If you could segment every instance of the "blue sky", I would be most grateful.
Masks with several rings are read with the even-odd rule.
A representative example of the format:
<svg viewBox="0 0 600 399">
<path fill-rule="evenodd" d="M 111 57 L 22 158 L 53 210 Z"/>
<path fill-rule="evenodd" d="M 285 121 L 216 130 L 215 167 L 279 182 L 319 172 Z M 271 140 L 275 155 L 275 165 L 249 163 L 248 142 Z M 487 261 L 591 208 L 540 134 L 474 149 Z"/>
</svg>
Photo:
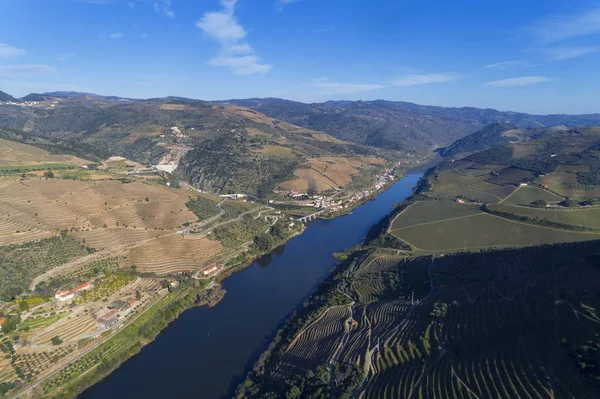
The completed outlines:
<svg viewBox="0 0 600 399">
<path fill-rule="evenodd" d="M 308 102 L 345 99 L 356 100 L 386 99 L 447 106 L 474 106 L 535 113 L 600 113 L 600 2 L 544 0 L 463 1 L 397 0 L 11 0 L 1 0 L 0 13 L 0 89 L 18 97 L 34 91 L 73 90 L 140 98 L 174 95 L 210 100 L 273 96 Z"/>
</svg>

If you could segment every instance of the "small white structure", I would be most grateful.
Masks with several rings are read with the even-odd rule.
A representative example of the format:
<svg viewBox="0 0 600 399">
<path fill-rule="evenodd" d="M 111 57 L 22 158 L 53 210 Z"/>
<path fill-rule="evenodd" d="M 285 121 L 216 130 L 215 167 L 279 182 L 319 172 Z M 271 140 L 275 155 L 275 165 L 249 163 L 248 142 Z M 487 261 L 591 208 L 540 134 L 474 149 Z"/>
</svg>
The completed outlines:
<svg viewBox="0 0 600 399">
<path fill-rule="evenodd" d="M 60 301 L 66 301 L 73 298 L 75 293 L 69 290 L 62 290 L 57 292 L 56 291 L 55 298 L 56 299 Z"/>
<path fill-rule="evenodd" d="M 203 273 L 206 277 L 207 276 L 212 273 L 216 272 L 218 269 L 217 265 L 214 265 L 204 270 Z"/>
<path fill-rule="evenodd" d="M 88 282 L 74 288 L 71 290 L 61 290 L 55 293 L 55 299 L 59 300 L 60 301 L 66 301 L 73 298 L 77 292 L 88 290 L 92 288 L 92 284 Z"/>
</svg>

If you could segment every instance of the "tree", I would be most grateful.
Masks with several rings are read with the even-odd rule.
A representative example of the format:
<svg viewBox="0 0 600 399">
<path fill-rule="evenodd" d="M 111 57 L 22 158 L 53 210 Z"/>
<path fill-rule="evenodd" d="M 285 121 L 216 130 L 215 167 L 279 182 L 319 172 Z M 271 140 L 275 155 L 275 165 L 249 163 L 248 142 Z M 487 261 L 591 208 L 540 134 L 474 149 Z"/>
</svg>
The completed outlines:
<svg viewBox="0 0 600 399">
<path fill-rule="evenodd" d="M 16 315 L 12 316 L 8 316 L 5 320 L 4 324 L 2 326 L 2 332 L 6 334 L 8 334 L 16 330 L 17 327 L 20 322 L 20 317 Z"/>
<path fill-rule="evenodd" d="M 26 301 L 20 301 L 19 304 L 19 308 L 21 311 L 25 311 L 29 309 L 29 305 L 28 304 Z"/>
<path fill-rule="evenodd" d="M 563 201 L 558 204 L 565 207 L 578 207 L 580 206 L 579 202 L 569 199 L 567 199 Z"/>
<path fill-rule="evenodd" d="M 44 172 L 43 176 L 46 178 L 54 178 L 54 174 L 53 172 L 49 170 L 49 171 Z"/>
<path fill-rule="evenodd" d="M 60 345 L 64 342 L 57 336 L 55 336 L 51 339 L 51 343 L 56 346 Z"/>
<path fill-rule="evenodd" d="M 547 201 L 543 200 L 536 200 L 530 203 L 533 207 L 542 208 L 546 207 L 550 204 Z"/>
<path fill-rule="evenodd" d="M 138 301 L 142 299 L 142 296 L 139 290 L 137 290 L 136 293 L 136 298 Z"/>
<path fill-rule="evenodd" d="M 263 235 L 255 237 L 254 241 L 257 246 L 259 250 L 264 251 L 270 250 L 273 244 L 273 237 L 267 234 L 263 234 Z"/>
</svg>

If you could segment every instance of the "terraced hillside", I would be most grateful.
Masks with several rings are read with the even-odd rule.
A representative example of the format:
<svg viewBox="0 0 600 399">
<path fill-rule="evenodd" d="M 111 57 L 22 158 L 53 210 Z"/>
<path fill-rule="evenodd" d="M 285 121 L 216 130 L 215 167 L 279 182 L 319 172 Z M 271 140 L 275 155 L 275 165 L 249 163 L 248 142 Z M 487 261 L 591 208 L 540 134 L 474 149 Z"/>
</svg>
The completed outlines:
<svg viewBox="0 0 600 399">
<path fill-rule="evenodd" d="M 302 224 L 290 223 L 288 217 L 280 211 L 244 198 L 238 200 L 168 186 L 169 178 L 164 173 L 142 174 L 127 172 L 146 168 L 127 159 L 116 157 L 90 162 L 71 154 L 79 151 L 60 152 L 56 141 L 48 139 L 33 142 L 51 149 L 0 138 L 0 153 L 8 154 L 0 176 L 0 318 L 3 324 L 0 333 L 0 381 L 2 392 L 29 397 L 73 397 L 139 350 L 183 311 L 199 304 L 216 303 L 224 294 L 216 280 L 217 276 L 278 245 L 302 231 Z M 8 131 L 11 137 L 26 141 L 24 134 Z"/>
<path fill-rule="evenodd" d="M 360 247 L 339 257 L 343 260 L 300 309 L 289 319 L 237 391 L 237 398 L 289 397 L 404 398 L 599 398 L 600 296 L 596 288 L 600 281 L 600 228 L 600 199 L 592 193 L 598 188 L 594 173 L 599 170 L 600 129 L 593 128 L 555 132 L 520 144 L 518 153 L 510 142 L 457 160 L 448 160 L 427 172 L 409 199 L 397 206 L 391 214 L 370 231 Z M 573 180 L 586 184 L 585 196 L 565 196 L 559 189 L 570 189 Z M 571 173 L 571 182 L 560 178 L 563 168 Z"/>
</svg>

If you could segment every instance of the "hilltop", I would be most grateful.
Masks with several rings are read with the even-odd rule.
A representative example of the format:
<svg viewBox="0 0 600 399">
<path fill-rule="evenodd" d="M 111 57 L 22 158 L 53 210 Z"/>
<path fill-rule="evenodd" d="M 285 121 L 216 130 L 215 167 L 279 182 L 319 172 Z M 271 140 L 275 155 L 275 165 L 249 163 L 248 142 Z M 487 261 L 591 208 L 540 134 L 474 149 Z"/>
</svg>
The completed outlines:
<svg viewBox="0 0 600 399">
<path fill-rule="evenodd" d="M 480 109 L 471 107 L 457 108 L 419 105 L 405 102 L 383 101 L 331 101 L 323 103 L 308 104 L 274 98 L 264 99 L 230 100 L 221 103 L 235 104 L 256 110 L 269 116 L 305 127 L 323 131 L 336 137 L 378 147 L 396 149 L 407 149 L 413 151 L 430 151 L 435 148 L 448 146 L 456 140 L 498 121 L 522 128 L 550 127 L 559 125 L 576 126 L 600 125 L 600 114 L 580 115 L 532 115 L 514 112 L 506 112 L 489 109 Z"/>
</svg>

